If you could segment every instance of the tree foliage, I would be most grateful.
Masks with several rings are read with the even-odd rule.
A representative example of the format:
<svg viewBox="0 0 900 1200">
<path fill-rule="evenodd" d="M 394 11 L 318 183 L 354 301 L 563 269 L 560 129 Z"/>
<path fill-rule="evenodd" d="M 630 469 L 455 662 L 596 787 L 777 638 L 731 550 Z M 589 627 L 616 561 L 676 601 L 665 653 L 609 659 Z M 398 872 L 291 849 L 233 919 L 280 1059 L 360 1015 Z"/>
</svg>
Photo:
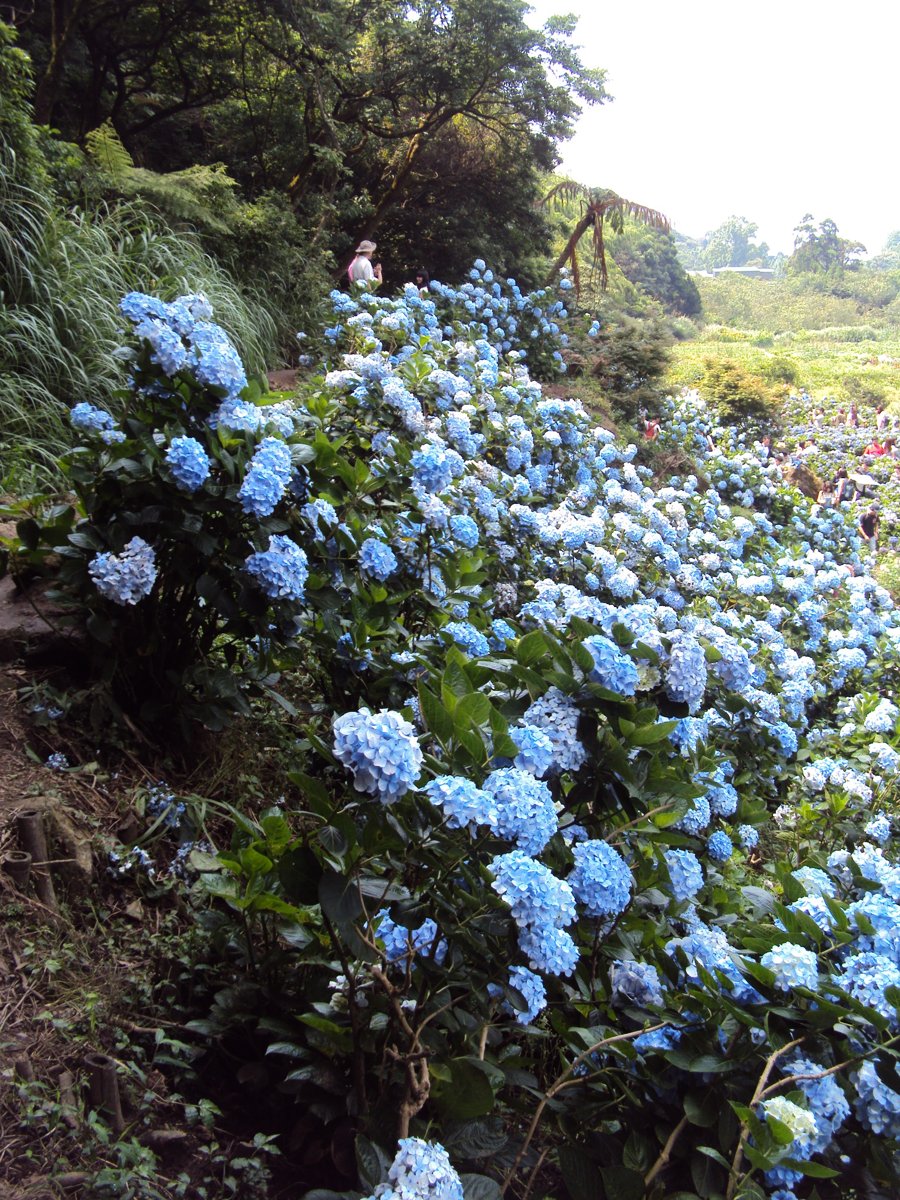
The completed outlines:
<svg viewBox="0 0 900 1200">
<path fill-rule="evenodd" d="M 753 240 L 758 232 L 758 226 L 744 217 L 731 216 L 716 229 L 706 235 L 703 253 L 703 262 L 707 269 L 723 267 L 739 267 L 751 264 L 765 266 L 769 265 L 769 250 L 766 243 L 756 245 Z"/>
<path fill-rule="evenodd" d="M 638 287 L 647 295 L 658 301 L 669 314 L 688 316 L 700 315 L 702 306 L 699 292 L 695 283 L 682 266 L 671 234 L 654 228 L 641 227 L 628 221 L 620 235 L 609 242 L 608 248 L 617 265 L 629 281 Z"/>
<path fill-rule="evenodd" d="M 570 266 L 576 289 L 580 287 L 580 270 L 578 256 L 578 245 L 590 229 L 594 262 L 600 267 L 601 289 L 607 288 L 608 272 L 606 257 L 605 230 L 607 226 L 617 234 L 623 230 L 626 217 L 668 233 L 670 228 L 668 218 L 661 213 L 637 202 L 623 197 L 608 189 L 591 188 L 571 180 L 564 180 L 554 186 L 544 198 L 544 203 L 566 203 L 576 200 L 582 205 L 581 215 L 574 227 L 564 248 L 555 261 L 548 277 L 552 279 L 566 263 Z"/>
<path fill-rule="evenodd" d="M 558 141 L 570 135 L 580 106 L 605 100 L 604 72 L 585 68 L 571 42 L 574 18 L 554 18 L 539 30 L 526 25 L 523 0 L 433 0 L 400 7 L 386 0 L 314 3 L 309 0 L 224 0 L 216 4 L 191 0 L 59 0 L 53 10 L 38 15 L 25 36 L 39 68 L 39 115 L 79 141 L 108 119 L 139 167 L 168 171 L 222 162 L 252 197 L 272 188 L 287 193 L 314 254 L 332 241 L 342 259 L 360 238 L 389 233 L 396 214 L 399 233 L 416 225 L 403 220 L 407 210 L 455 212 L 455 233 L 469 220 L 474 224 L 452 266 L 461 270 L 482 227 L 481 212 L 492 179 L 502 178 L 508 211 L 494 224 L 500 259 L 516 260 L 515 222 L 538 193 L 535 171 L 553 168 Z M 410 260 L 439 255 L 435 238 L 412 250 Z M 531 217 L 532 236 L 545 248 L 546 226 Z M 454 257 L 453 243 L 441 257 Z"/>
<path fill-rule="evenodd" d="M 861 243 L 840 237 L 836 223 L 828 217 L 816 226 L 812 214 L 807 213 L 795 230 L 794 251 L 787 263 L 788 274 L 841 272 L 859 265 L 855 260 L 867 249 Z"/>
</svg>

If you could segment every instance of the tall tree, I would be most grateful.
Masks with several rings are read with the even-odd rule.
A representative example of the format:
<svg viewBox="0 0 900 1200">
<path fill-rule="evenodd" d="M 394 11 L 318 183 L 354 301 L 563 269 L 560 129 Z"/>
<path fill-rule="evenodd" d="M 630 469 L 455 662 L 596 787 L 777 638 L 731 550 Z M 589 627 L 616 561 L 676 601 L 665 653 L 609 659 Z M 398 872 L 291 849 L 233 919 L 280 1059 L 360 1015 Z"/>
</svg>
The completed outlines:
<svg viewBox="0 0 900 1200">
<path fill-rule="evenodd" d="M 724 222 L 718 228 L 707 235 L 703 256 L 704 265 L 709 269 L 725 267 L 741 267 L 751 262 L 768 265 L 769 252 L 766 243 L 756 245 L 753 240 L 758 232 L 758 226 L 746 218 L 733 215 Z"/>
<path fill-rule="evenodd" d="M 591 188 L 573 181 L 566 180 L 554 186 L 544 199 L 544 203 L 579 201 L 583 210 L 563 250 L 552 267 L 548 277 L 549 283 L 567 262 L 571 269 L 576 289 L 580 287 L 580 270 L 578 258 L 578 247 L 585 234 L 590 230 L 594 260 L 600 267 L 601 288 L 605 289 L 608 281 L 605 240 L 605 226 L 618 233 L 622 232 L 626 215 L 650 227 L 670 232 L 670 222 L 662 213 L 620 196 L 611 190 Z"/>
<path fill-rule="evenodd" d="M 854 261 L 867 250 L 863 244 L 840 237 L 835 222 L 829 218 L 822 221 L 816 226 L 812 214 L 806 214 L 795 230 L 794 251 L 787 262 L 787 269 L 790 274 L 838 272 L 859 265 Z"/>
</svg>

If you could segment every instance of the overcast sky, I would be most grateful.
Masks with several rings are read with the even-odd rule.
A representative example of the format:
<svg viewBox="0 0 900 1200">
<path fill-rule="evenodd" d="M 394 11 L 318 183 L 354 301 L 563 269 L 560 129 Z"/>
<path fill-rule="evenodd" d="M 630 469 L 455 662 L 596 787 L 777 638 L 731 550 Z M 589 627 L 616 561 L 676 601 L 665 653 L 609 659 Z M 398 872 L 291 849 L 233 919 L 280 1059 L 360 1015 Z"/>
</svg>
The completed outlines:
<svg viewBox="0 0 900 1200">
<path fill-rule="evenodd" d="M 609 187 L 627 197 L 666 213 L 678 231 L 698 238 L 734 214 L 759 224 L 758 239 L 768 241 L 771 250 L 792 251 L 794 228 L 806 213 L 835 220 L 842 236 L 863 242 L 871 255 L 879 251 L 889 233 L 900 228 L 900 7 L 895 0 L 818 0 L 756 0 L 752 5 L 726 0 L 613 0 L 532 0 L 532 23 L 553 14 L 573 12 L 580 16 L 576 37 L 586 64 L 607 70 L 607 89 L 616 99 L 582 114 L 575 137 L 561 148 L 565 173 L 588 185 Z"/>
</svg>

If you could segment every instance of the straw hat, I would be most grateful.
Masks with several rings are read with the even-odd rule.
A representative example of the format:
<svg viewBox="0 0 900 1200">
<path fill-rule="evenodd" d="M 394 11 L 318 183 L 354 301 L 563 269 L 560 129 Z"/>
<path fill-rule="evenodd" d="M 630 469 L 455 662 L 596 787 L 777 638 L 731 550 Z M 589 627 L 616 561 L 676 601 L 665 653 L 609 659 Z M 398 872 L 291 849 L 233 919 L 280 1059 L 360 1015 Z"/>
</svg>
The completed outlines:
<svg viewBox="0 0 900 1200">
<path fill-rule="evenodd" d="M 367 240 L 363 240 L 356 249 L 355 254 L 373 253 L 377 248 L 374 242 Z"/>
</svg>

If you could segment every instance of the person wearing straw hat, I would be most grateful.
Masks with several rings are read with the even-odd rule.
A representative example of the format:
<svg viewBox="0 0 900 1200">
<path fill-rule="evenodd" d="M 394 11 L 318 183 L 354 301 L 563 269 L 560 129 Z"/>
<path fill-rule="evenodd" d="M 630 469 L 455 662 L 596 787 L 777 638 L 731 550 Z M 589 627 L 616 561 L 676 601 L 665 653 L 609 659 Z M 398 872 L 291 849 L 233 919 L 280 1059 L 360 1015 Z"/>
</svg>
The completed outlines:
<svg viewBox="0 0 900 1200">
<path fill-rule="evenodd" d="M 354 258 L 348 268 L 348 277 L 352 285 L 377 286 L 382 280 L 381 263 L 373 264 L 371 260 L 377 244 L 369 240 L 362 240 L 356 250 Z"/>
</svg>

